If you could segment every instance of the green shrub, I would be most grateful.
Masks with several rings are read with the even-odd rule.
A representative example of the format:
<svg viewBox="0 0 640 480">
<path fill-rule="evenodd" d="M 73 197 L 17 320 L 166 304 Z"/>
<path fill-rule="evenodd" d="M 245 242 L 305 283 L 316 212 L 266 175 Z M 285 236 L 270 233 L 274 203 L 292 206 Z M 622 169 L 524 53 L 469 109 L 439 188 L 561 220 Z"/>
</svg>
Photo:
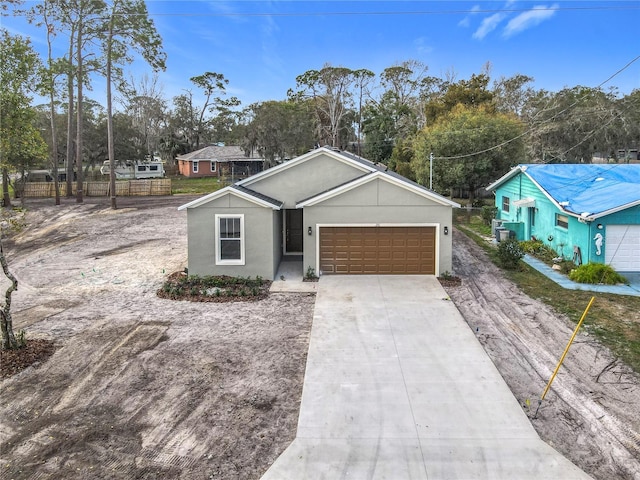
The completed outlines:
<svg viewBox="0 0 640 480">
<path fill-rule="evenodd" d="M 560 272 L 566 275 L 570 274 L 570 272 L 576 268 L 576 267 L 575 263 L 571 260 L 563 260 L 558 264 L 560 268 Z"/>
<path fill-rule="evenodd" d="M 580 266 L 570 272 L 569 277 L 572 280 L 579 283 L 614 285 L 620 283 L 626 283 L 627 280 L 621 275 L 616 272 L 611 266 L 599 263 L 589 263 Z"/>
<path fill-rule="evenodd" d="M 524 253 L 518 241 L 514 239 L 507 239 L 499 243 L 497 251 L 500 264 L 506 269 L 515 269 L 524 255 Z"/>
<path fill-rule="evenodd" d="M 484 205 L 486 206 L 482 206 L 482 218 L 485 225 L 491 225 L 491 221 L 496 218 L 498 212 L 498 208 L 494 206 L 488 206 Z"/>
<path fill-rule="evenodd" d="M 544 244 L 541 240 L 528 240 L 520 242 L 520 245 L 524 253 L 531 255 L 547 263 L 552 263 L 553 259 L 557 257 L 557 252 L 553 248 L 549 246 Z"/>
</svg>

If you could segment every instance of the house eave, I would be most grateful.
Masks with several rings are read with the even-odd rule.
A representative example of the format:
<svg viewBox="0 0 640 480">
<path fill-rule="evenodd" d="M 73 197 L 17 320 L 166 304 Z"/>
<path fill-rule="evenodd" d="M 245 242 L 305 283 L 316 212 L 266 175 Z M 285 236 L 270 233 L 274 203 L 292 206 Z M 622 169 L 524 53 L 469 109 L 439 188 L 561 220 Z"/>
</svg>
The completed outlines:
<svg viewBox="0 0 640 480">
<path fill-rule="evenodd" d="M 270 208 L 274 210 L 280 210 L 283 204 L 276 205 L 261 199 L 237 189 L 232 186 L 227 186 L 227 187 L 185 204 L 178 207 L 179 211 L 198 207 L 223 196 L 229 194 L 233 195 L 255 204 L 266 208 Z"/>
<path fill-rule="evenodd" d="M 297 203 L 295 208 L 303 208 L 309 206 L 313 206 L 359 187 L 376 179 L 380 179 L 405 189 L 411 192 L 436 202 L 442 205 L 459 208 L 460 205 L 436 194 L 430 191 L 421 189 L 399 179 L 386 174 L 380 171 L 376 171 L 358 178 L 350 182 L 333 189 Z"/>
<path fill-rule="evenodd" d="M 329 149 L 325 147 L 320 147 L 298 157 L 251 176 L 238 182 L 238 185 L 248 186 L 256 182 L 274 175 L 276 175 L 285 170 L 305 162 L 322 154 L 326 154 L 332 158 L 351 166 L 364 172 L 373 172 L 377 170 L 372 166 L 370 167 L 362 163 L 357 162 L 340 154 L 340 152 Z"/>
<path fill-rule="evenodd" d="M 486 191 L 494 191 L 503 183 L 512 178 L 520 173 L 526 172 L 526 169 L 523 170 L 521 166 L 519 165 L 512 168 L 512 169 L 497 180 L 485 188 Z"/>
<path fill-rule="evenodd" d="M 583 218 L 587 221 L 592 221 L 606 216 L 621 211 L 640 205 L 640 200 L 638 200 L 633 202 L 623 205 L 618 206 L 605 211 L 594 214 L 592 214 L 587 217 L 582 217 L 579 215 L 576 216 Z"/>
</svg>

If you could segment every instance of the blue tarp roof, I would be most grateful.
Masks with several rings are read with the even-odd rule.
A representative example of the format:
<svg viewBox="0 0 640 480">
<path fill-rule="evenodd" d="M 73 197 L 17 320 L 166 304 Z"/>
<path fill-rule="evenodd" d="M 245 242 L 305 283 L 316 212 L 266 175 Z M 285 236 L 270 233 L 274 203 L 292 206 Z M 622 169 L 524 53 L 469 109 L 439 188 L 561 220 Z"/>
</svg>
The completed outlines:
<svg viewBox="0 0 640 480">
<path fill-rule="evenodd" d="M 567 212 L 588 217 L 596 217 L 614 211 L 640 204 L 640 164 L 530 164 L 519 165 L 519 169 L 534 181 Z"/>
</svg>

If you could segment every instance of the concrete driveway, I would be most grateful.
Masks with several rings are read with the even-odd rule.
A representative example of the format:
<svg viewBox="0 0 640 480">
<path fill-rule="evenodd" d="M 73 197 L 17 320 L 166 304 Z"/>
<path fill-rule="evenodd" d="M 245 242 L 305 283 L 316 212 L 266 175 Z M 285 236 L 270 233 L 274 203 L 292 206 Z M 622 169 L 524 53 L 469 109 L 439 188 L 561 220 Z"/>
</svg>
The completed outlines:
<svg viewBox="0 0 640 480">
<path fill-rule="evenodd" d="M 265 474 L 262 480 L 309 479 L 538 479 L 542 478 L 583 479 L 590 478 L 539 438 L 523 411 L 470 329 L 435 278 L 428 276 L 325 276 L 319 282 L 296 439 Z"/>
</svg>

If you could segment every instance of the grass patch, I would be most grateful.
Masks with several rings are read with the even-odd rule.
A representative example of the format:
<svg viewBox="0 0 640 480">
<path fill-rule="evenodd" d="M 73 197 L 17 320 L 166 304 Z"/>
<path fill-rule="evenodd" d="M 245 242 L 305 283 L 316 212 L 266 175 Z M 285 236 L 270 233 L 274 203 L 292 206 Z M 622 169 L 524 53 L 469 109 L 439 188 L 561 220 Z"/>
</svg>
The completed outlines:
<svg viewBox="0 0 640 480">
<path fill-rule="evenodd" d="M 207 194 L 216 191 L 225 186 L 217 177 L 210 177 L 190 178 L 179 175 L 169 177 L 171 178 L 172 194 Z"/>
<path fill-rule="evenodd" d="M 486 223 L 481 210 L 477 209 L 468 210 L 464 208 L 459 209 L 454 209 L 453 222 L 454 226 L 462 226 L 466 229 L 469 229 L 478 234 L 484 236 L 491 236 L 491 225 Z"/>
<path fill-rule="evenodd" d="M 553 308 L 557 312 L 565 315 L 573 322 L 577 324 L 592 295 L 596 298 L 585 320 L 583 329 L 598 340 L 635 371 L 640 373 L 640 297 L 609 294 L 564 289 L 536 270 L 523 263 L 517 270 L 503 270 L 506 277 L 515 283 L 530 297 L 539 300 Z M 465 225 L 460 227 L 468 237 L 475 241 L 488 255 L 494 264 L 499 265 L 497 250 Z"/>
</svg>

